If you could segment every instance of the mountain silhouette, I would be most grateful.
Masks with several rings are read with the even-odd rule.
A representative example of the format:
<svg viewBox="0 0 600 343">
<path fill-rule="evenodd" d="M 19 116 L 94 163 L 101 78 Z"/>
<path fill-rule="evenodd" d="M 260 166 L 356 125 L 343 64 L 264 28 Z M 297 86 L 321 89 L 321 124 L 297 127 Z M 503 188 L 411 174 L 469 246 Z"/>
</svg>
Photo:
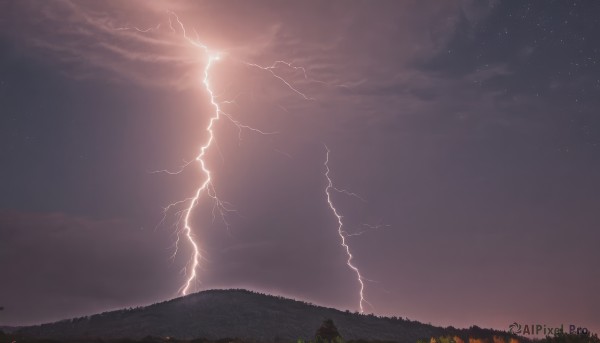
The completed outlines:
<svg viewBox="0 0 600 343">
<path fill-rule="evenodd" d="M 150 336 L 155 337 L 171 337 L 179 339 L 190 339 L 203 338 L 213 340 L 224 338 L 239 338 L 244 340 L 278 342 L 283 341 L 312 340 L 316 331 L 327 318 L 333 320 L 342 337 L 347 340 L 363 339 L 414 343 L 419 339 L 449 335 L 467 337 L 475 335 L 479 337 L 508 336 L 504 332 L 473 327 L 468 329 L 443 328 L 399 318 L 378 317 L 374 315 L 366 315 L 313 305 L 305 302 L 243 290 L 208 290 L 144 307 L 120 310 L 40 325 L 23 327 L 16 332 L 20 335 L 28 337 L 55 339 L 76 339 L 87 338 L 118 339 L 122 338 L 139 339 Z"/>
</svg>

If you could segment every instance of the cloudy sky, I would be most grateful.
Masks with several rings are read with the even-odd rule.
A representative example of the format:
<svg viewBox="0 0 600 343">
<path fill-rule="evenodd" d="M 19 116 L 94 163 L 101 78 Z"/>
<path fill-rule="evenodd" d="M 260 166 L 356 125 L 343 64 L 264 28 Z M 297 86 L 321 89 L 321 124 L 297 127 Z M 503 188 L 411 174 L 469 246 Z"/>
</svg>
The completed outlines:
<svg viewBox="0 0 600 343">
<path fill-rule="evenodd" d="M 359 310 L 358 281 L 346 262 L 335 219 L 326 201 L 325 145 L 330 149 L 329 166 L 335 187 L 357 193 L 360 198 L 333 191 L 332 199 L 343 218 L 348 245 L 365 280 L 365 311 L 460 327 L 474 325 L 507 329 L 511 322 L 576 325 L 599 331 L 600 248 L 600 117 L 600 2 L 591 1 L 377 1 L 284 2 L 276 1 L 130 1 L 4 1 L 0 3 L 0 287 L 0 325 L 32 324 L 124 307 L 147 304 L 176 297 L 190 272 L 191 246 L 179 232 L 185 201 L 163 214 L 165 205 L 190 198 L 206 178 L 195 162 L 176 175 L 156 171 L 175 171 L 196 157 L 209 137 L 206 128 L 214 111 L 202 79 L 209 56 L 221 56 L 211 66 L 208 80 L 224 114 L 214 125 L 215 140 L 205 156 L 216 193 L 230 211 L 223 217 L 205 192 L 190 216 L 192 232 L 204 255 L 191 289 L 244 288 L 284 295 L 342 309 Z M 208 52 L 189 42 L 206 44 Z"/>
</svg>

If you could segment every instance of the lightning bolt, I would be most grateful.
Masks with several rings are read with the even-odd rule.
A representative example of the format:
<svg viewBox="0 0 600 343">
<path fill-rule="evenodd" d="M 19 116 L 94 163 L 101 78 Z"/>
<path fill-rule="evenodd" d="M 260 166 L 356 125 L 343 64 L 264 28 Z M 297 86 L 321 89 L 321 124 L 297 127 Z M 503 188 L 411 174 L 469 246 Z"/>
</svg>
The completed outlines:
<svg viewBox="0 0 600 343">
<path fill-rule="evenodd" d="M 215 207 L 219 209 L 222 218 L 224 221 L 224 211 L 232 211 L 218 197 L 212 182 L 211 172 L 207 165 L 205 158 L 207 152 L 212 145 L 215 139 L 214 127 L 221 117 L 222 111 L 216 98 L 210 82 L 210 71 L 215 62 L 220 60 L 220 54 L 211 51 L 206 45 L 202 44 L 199 40 L 195 40 L 188 37 L 185 27 L 177 15 L 173 12 L 168 12 L 169 26 L 172 32 L 176 32 L 172 18 L 174 17 L 181 30 L 183 36 L 188 43 L 203 50 L 208 57 L 203 70 L 203 77 L 202 82 L 206 91 L 209 96 L 210 102 L 214 110 L 205 129 L 208 137 L 204 144 L 200 147 L 200 151 L 194 160 L 199 163 L 201 171 L 204 175 L 204 181 L 196 190 L 193 197 L 170 204 L 163 211 L 165 217 L 171 208 L 187 202 L 187 206 L 181 213 L 180 220 L 183 219 L 183 225 L 181 231 L 192 248 L 192 255 L 188 266 L 184 269 L 189 272 L 183 285 L 180 289 L 180 293 L 184 295 L 188 294 L 193 283 L 197 276 L 197 272 L 202 256 L 199 245 L 196 241 L 192 229 L 191 222 L 191 218 L 192 211 L 198 204 L 202 195 L 205 194 L 214 200 L 213 215 Z M 169 174 L 178 174 L 193 162 L 186 162 L 180 169 L 174 172 L 163 170 L 158 172 L 165 172 Z M 179 231 L 175 245 L 175 251 L 173 257 L 177 254 L 179 241 Z M 141 30 L 135 26 L 134 30 L 145 33 L 152 29 Z M 161 24 L 158 24 L 154 29 L 159 29 Z"/>
<path fill-rule="evenodd" d="M 363 282 L 368 280 L 362 276 L 359 269 L 353 264 L 353 256 L 349 246 L 346 242 L 347 237 L 344 231 L 344 225 L 342 220 L 343 216 L 338 211 L 334 205 L 331 194 L 335 191 L 358 197 L 358 195 L 335 187 L 330 176 L 329 159 L 330 150 L 326 145 L 326 159 L 324 164 L 325 168 L 325 176 L 327 180 L 327 185 L 325 189 L 326 197 L 329 206 L 333 214 L 337 220 L 337 231 L 340 238 L 341 245 L 345 251 L 347 256 L 346 264 L 356 275 L 359 286 L 359 304 L 360 312 L 364 314 L 364 303 L 371 305 L 365 298 L 364 295 L 365 284 Z"/>
<path fill-rule="evenodd" d="M 209 196 L 212 197 L 215 202 L 219 203 L 220 201 L 217 196 L 212 185 L 211 172 L 207 167 L 204 159 L 206 152 L 210 147 L 214 139 L 214 134 L 213 127 L 215 122 L 219 120 L 221 111 L 219 105 L 215 100 L 214 93 L 210 86 L 209 77 L 209 72 L 213 63 L 219 59 L 219 55 L 209 55 L 208 60 L 205 66 L 203 84 L 210 97 L 210 102 L 215 110 L 210 118 L 209 123 L 205 130 L 208 134 L 208 141 L 200 148 L 200 154 L 196 157 L 196 161 L 198 161 L 205 176 L 205 180 L 197 190 L 194 197 L 190 200 L 188 208 L 185 211 L 183 231 L 188 241 L 191 245 L 193 249 L 191 271 L 181 291 L 181 295 L 186 295 L 190 288 L 191 284 L 197 276 L 197 270 L 201 256 L 198 246 L 194 238 L 190 222 L 190 216 L 194 207 L 196 206 L 202 193 L 206 191 Z"/>
<path fill-rule="evenodd" d="M 391 225 L 385 224 L 374 225 L 368 224 L 362 224 L 362 226 L 367 229 L 361 229 L 356 232 L 350 233 L 343 231 L 347 238 L 349 237 L 360 236 L 366 233 L 370 232 L 374 230 L 385 229 L 391 228 Z"/>
<path fill-rule="evenodd" d="M 199 164 L 204 180 L 194 193 L 192 197 L 169 204 L 163 210 L 163 217 L 158 225 L 162 224 L 171 210 L 180 208 L 180 206 L 185 205 L 184 209 L 176 212 L 179 218 L 175 226 L 182 229 L 177 231 L 177 238 L 174 245 L 173 259 L 177 255 L 181 234 L 185 237 L 192 249 L 192 255 L 187 265 L 184 269 L 186 276 L 185 281 L 179 290 L 182 295 L 187 295 L 190 291 L 194 282 L 198 277 L 198 269 L 203 258 L 199 245 L 194 235 L 191 220 L 191 216 L 194 209 L 199 203 L 204 194 L 213 200 L 213 222 L 217 212 L 229 231 L 229 225 L 226 220 L 226 214 L 234 211 L 228 202 L 221 200 L 218 196 L 212 181 L 212 173 L 205 158 L 207 153 L 215 142 L 215 126 L 221 118 L 226 118 L 239 129 L 238 137 L 241 141 L 241 131 L 247 130 L 264 135 L 276 134 L 278 132 L 268 132 L 251 127 L 240 122 L 228 113 L 223 111 L 211 85 L 211 70 L 214 64 L 221 60 L 221 54 L 213 51 L 200 41 L 198 33 L 194 30 L 196 38 L 190 38 L 183 23 L 174 12 L 168 10 L 168 22 L 159 24 L 153 27 L 146 28 L 132 27 L 119 27 L 114 29 L 119 31 L 132 30 L 141 33 L 146 33 L 159 30 L 166 23 L 172 33 L 177 33 L 179 28 L 184 39 L 193 46 L 203 50 L 206 56 L 206 60 L 203 71 L 202 83 L 207 94 L 208 94 L 213 111 L 205 130 L 208 137 L 201 147 L 198 155 L 191 161 L 186 161 L 181 167 L 173 171 L 164 169 L 150 173 L 165 173 L 171 175 L 178 175 L 195 161 Z M 277 61 L 269 66 L 262 66 L 258 64 L 240 61 L 246 65 L 266 72 L 278 80 L 287 88 L 301 97 L 305 100 L 314 100 L 293 86 L 293 84 L 277 73 L 277 68 L 284 67 L 301 72 L 305 79 L 315 82 L 322 82 L 308 78 L 305 68 L 294 66 L 291 62 Z M 232 103 L 235 101 L 223 101 L 223 103 Z"/>
</svg>

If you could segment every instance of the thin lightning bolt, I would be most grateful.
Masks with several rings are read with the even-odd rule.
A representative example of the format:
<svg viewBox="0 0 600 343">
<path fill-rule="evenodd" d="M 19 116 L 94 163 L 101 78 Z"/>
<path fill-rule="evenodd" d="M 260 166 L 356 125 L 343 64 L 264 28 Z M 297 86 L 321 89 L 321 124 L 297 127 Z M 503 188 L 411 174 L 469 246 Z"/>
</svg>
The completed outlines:
<svg viewBox="0 0 600 343">
<path fill-rule="evenodd" d="M 191 200 L 185 213 L 183 230 L 186 237 L 193 248 L 191 271 L 181 291 L 181 295 L 186 295 L 190 288 L 191 284 L 197 276 L 197 268 L 201 257 L 198 246 L 194 239 L 190 222 L 190 217 L 192 210 L 197 204 L 202 193 L 206 190 L 208 195 L 212 197 L 216 202 L 220 202 L 213 190 L 211 194 L 209 187 L 212 187 L 211 171 L 207 168 L 204 158 L 206 153 L 214 140 L 214 134 L 213 127 L 215 122 L 219 120 L 221 111 L 219 105 L 215 100 L 214 94 L 209 82 L 209 72 L 214 61 L 220 60 L 218 55 L 209 55 L 204 71 L 204 76 L 203 83 L 210 97 L 210 102 L 215 110 L 209 121 L 206 131 L 208 132 L 209 137 L 207 141 L 200 149 L 200 154 L 196 157 L 196 161 L 200 162 L 201 168 L 205 176 L 205 181 L 197 190 L 194 197 Z M 180 24 L 179 19 L 177 19 Z"/>
<path fill-rule="evenodd" d="M 201 197 L 205 194 L 213 200 L 213 222 L 218 211 L 229 232 L 229 225 L 225 218 L 225 213 L 235 211 L 230 208 L 230 204 L 219 199 L 212 183 L 211 172 L 205 159 L 207 152 L 215 142 L 216 146 L 214 127 L 223 116 L 239 129 L 238 137 L 241 141 L 241 132 L 245 129 L 263 135 L 275 134 L 278 132 L 266 132 L 243 124 L 221 109 L 214 91 L 211 86 L 210 75 L 211 69 L 215 63 L 221 59 L 220 54 L 212 51 L 204 44 L 200 42 L 198 33 L 194 30 L 196 40 L 188 37 L 185 26 L 174 12 L 168 10 L 168 27 L 172 33 L 177 33 L 176 26 L 180 28 L 183 38 L 192 46 L 202 49 L 208 58 L 204 66 L 202 83 L 210 99 L 210 103 L 214 110 L 205 129 L 208 137 L 194 161 L 186 161 L 184 165 L 175 171 L 167 170 L 159 170 L 151 173 L 164 173 L 172 175 L 180 174 L 183 170 L 194 162 L 198 162 L 201 170 L 204 175 L 204 182 L 196 189 L 194 196 L 168 205 L 163 210 L 163 217 L 158 225 L 162 224 L 170 210 L 175 209 L 180 205 L 187 204 L 186 208 L 175 213 L 179 218 L 175 227 L 182 227 L 177 233 L 177 238 L 175 242 L 175 248 L 172 258 L 177 254 L 181 233 L 185 236 L 193 251 L 190 261 L 184 269 L 187 276 L 183 285 L 180 289 L 181 295 L 187 295 L 198 275 L 197 270 L 203 257 L 194 236 L 191 223 L 191 215 L 193 210 L 198 204 Z M 286 87 L 306 100 L 314 100 L 295 87 L 283 77 L 277 74 L 275 70 L 281 65 L 296 71 L 301 71 L 305 79 L 316 82 L 321 81 L 308 79 L 305 68 L 295 66 L 285 61 L 277 61 L 270 66 L 263 66 L 242 61 L 246 65 L 268 72 L 272 76 L 282 82 Z M 138 27 L 119 27 L 114 30 L 133 30 L 143 34 L 161 29 L 163 22 L 153 27 L 142 29 Z M 234 103 L 235 101 L 223 101 L 223 103 Z"/>
<path fill-rule="evenodd" d="M 341 216 L 333 203 L 331 196 L 332 191 L 340 191 L 334 187 L 332 180 L 330 176 L 329 159 L 330 150 L 326 145 L 326 159 L 324 164 L 326 172 L 324 173 L 327 180 L 327 185 L 325 190 L 327 201 L 332 212 L 336 218 L 338 225 L 337 229 L 341 242 L 342 247 L 344 248 L 347 255 L 347 259 L 346 263 L 351 270 L 356 274 L 358 282 L 360 286 L 359 293 L 360 298 L 359 303 L 360 312 L 363 313 L 364 309 L 363 303 L 371 304 L 364 298 L 364 283 L 367 279 L 362 276 L 359 269 L 352 263 L 353 257 L 350 248 L 346 242 L 347 237 L 343 229 L 344 225 L 342 220 L 343 216 Z M 349 193 L 355 195 L 354 193 Z"/>
<path fill-rule="evenodd" d="M 349 190 L 333 187 L 332 189 L 336 191 L 337 192 L 350 196 L 354 197 L 364 202 L 366 202 L 366 200 L 357 194 L 353 192 L 347 191 Z"/>
<path fill-rule="evenodd" d="M 274 69 L 276 69 L 279 64 L 283 64 L 295 70 L 301 70 L 306 79 L 306 70 L 302 67 L 295 67 L 290 63 L 282 61 L 277 61 L 271 65 L 266 67 L 253 63 L 244 62 L 246 65 L 260 69 L 268 72 L 274 77 L 278 79 L 288 87 L 288 88 L 302 97 L 306 100 L 315 100 L 309 97 L 305 94 L 294 87 L 286 80 L 275 72 Z"/>
<path fill-rule="evenodd" d="M 191 260 L 189 267 L 190 272 L 184 284 L 180 290 L 182 295 L 188 294 L 193 281 L 196 280 L 198 267 L 202 258 L 198 244 L 195 239 L 192 230 L 190 218 L 193 210 L 197 205 L 201 196 L 205 193 L 214 200 L 213 215 L 215 207 L 218 207 L 222 218 L 224 218 L 223 210 L 230 211 L 217 196 L 214 187 L 212 183 L 211 172 L 207 165 L 205 158 L 207 152 L 215 139 L 214 127 L 215 123 L 219 121 L 222 113 L 221 109 L 217 101 L 209 79 L 211 68 L 216 61 L 220 60 L 220 55 L 210 51 L 208 47 L 197 40 L 193 40 L 187 36 L 185 27 L 176 14 L 169 11 L 169 27 L 174 33 L 176 31 L 173 25 L 172 17 L 174 17 L 181 29 L 184 38 L 191 44 L 196 47 L 203 49 L 207 56 L 207 60 L 203 72 L 203 78 L 202 82 L 209 97 L 214 111 L 209 120 L 208 126 L 205 129 L 208 135 L 208 139 L 200 149 L 200 153 L 196 156 L 195 161 L 199 162 L 201 170 L 205 177 L 204 181 L 196 191 L 193 197 L 182 201 L 171 204 L 164 209 L 165 216 L 169 209 L 185 201 L 189 201 L 187 208 L 183 212 L 183 226 L 182 231 L 193 250 Z M 178 174 L 191 163 L 187 163 L 181 168 L 175 172 L 164 171 L 170 174 Z M 175 246 L 174 256 L 177 253 L 179 240 L 179 234 Z"/>
<path fill-rule="evenodd" d="M 345 231 L 344 232 L 344 233 L 347 238 L 349 237 L 360 236 L 373 230 L 375 230 L 387 228 L 391 228 L 391 225 L 385 224 L 380 225 L 362 224 L 362 226 L 367 228 L 368 229 L 363 229 L 353 233 L 349 233 Z"/>
</svg>

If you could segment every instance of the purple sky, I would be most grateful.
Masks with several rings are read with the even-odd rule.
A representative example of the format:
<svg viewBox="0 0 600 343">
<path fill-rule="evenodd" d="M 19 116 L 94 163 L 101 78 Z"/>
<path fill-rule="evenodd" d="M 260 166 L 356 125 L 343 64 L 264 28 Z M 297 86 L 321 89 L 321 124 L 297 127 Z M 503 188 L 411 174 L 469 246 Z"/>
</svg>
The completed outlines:
<svg viewBox="0 0 600 343">
<path fill-rule="evenodd" d="M 237 211 L 228 215 L 229 231 L 218 216 L 213 222 L 211 198 L 203 197 L 191 217 L 193 232 L 204 254 L 195 290 L 240 287 L 299 298 L 342 309 L 358 309 L 358 281 L 348 266 L 325 195 L 325 143 L 330 149 L 331 175 L 336 186 L 358 193 L 365 201 L 337 193 L 333 198 L 350 234 L 368 230 L 363 235 L 347 237 L 357 265 L 366 278 L 367 312 L 400 316 L 440 325 L 506 328 L 513 322 L 576 325 L 600 332 L 600 229 L 600 96 L 600 2 L 455 1 L 191 2 L 8 1 L 0 3 L 0 307 L 0 325 L 31 324 L 173 298 L 185 280 L 191 248 L 182 237 L 174 259 L 176 213 L 170 212 L 160 226 L 163 206 L 188 198 L 205 179 L 196 163 L 177 176 L 151 172 L 176 168 L 195 157 L 208 137 L 205 130 L 213 110 L 201 78 L 207 55 L 168 27 L 169 11 L 175 11 L 191 35 L 222 54 L 210 72 L 211 85 L 223 107 L 236 121 L 275 134 L 265 135 L 239 129 L 225 118 L 215 125 L 216 141 L 206 155 L 217 193 Z M 312 100 L 306 100 L 268 72 L 245 64 L 270 65 L 280 59 L 305 68 L 306 73 L 279 65 L 275 72 Z M 121 27 L 149 28 L 161 23 L 160 29 L 143 33 Z"/>
</svg>

